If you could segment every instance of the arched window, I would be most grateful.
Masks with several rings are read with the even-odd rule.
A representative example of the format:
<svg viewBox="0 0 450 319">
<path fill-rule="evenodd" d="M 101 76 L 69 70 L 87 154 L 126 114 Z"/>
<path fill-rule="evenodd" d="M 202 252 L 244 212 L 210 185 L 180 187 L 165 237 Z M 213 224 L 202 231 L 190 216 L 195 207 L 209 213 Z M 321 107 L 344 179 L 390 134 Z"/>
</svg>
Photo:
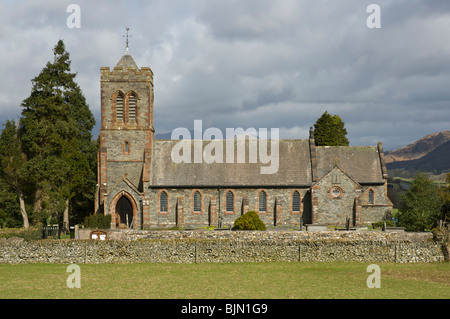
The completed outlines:
<svg viewBox="0 0 450 319">
<path fill-rule="evenodd" d="M 119 92 L 116 97 L 116 119 L 119 121 L 123 121 L 123 97 L 122 93 Z"/>
<path fill-rule="evenodd" d="M 194 197 L 193 199 L 194 201 L 193 206 L 194 212 L 201 212 L 201 195 L 199 191 L 197 191 L 194 193 Z"/>
<path fill-rule="evenodd" d="M 374 192 L 371 188 L 368 193 L 368 203 L 371 205 L 375 204 L 374 203 Z"/>
<path fill-rule="evenodd" d="M 166 192 L 164 191 L 163 190 L 160 194 L 160 199 L 159 197 L 160 203 L 159 208 L 160 212 L 168 212 L 168 196 Z"/>
<path fill-rule="evenodd" d="M 228 191 L 226 194 L 226 211 L 229 212 L 234 212 L 234 195 L 232 191 Z"/>
<path fill-rule="evenodd" d="M 295 212 L 300 212 L 300 193 L 296 190 L 295 190 L 292 196 L 292 211 Z"/>
<path fill-rule="evenodd" d="M 123 151 L 125 155 L 128 155 L 130 152 L 130 146 L 128 141 L 125 141 L 124 143 L 124 147 Z"/>
<path fill-rule="evenodd" d="M 128 119 L 130 122 L 134 122 L 136 119 L 136 96 L 133 94 L 129 96 L 129 110 Z"/>
<path fill-rule="evenodd" d="M 266 212 L 267 208 L 267 196 L 265 191 L 261 191 L 259 194 L 259 211 L 262 212 Z"/>
</svg>

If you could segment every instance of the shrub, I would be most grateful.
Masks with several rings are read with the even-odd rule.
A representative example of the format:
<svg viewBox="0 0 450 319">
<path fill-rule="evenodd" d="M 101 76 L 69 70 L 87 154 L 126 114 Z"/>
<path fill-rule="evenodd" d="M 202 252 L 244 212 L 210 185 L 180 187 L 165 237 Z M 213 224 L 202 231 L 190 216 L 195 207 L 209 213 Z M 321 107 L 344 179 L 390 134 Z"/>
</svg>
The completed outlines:
<svg viewBox="0 0 450 319">
<path fill-rule="evenodd" d="M 0 238 L 6 238 L 17 237 L 22 238 L 25 240 L 37 240 L 42 239 L 42 229 L 39 227 L 31 227 L 27 229 L 21 228 L 16 228 L 2 229 L 0 232 Z"/>
<path fill-rule="evenodd" d="M 266 226 L 265 225 L 261 220 L 258 215 L 255 211 L 248 211 L 248 212 L 236 219 L 234 223 L 233 230 L 266 230 Z"/>
<path fill-rule="evenodd" d="M 84 225 L 86 228 L 95 229 L 108 229 L 110 228 L 111 220 L 111 215 L 94 214 L 90 214 L 92 215 L 85 217 L 84 221 Z"/>
</svg>

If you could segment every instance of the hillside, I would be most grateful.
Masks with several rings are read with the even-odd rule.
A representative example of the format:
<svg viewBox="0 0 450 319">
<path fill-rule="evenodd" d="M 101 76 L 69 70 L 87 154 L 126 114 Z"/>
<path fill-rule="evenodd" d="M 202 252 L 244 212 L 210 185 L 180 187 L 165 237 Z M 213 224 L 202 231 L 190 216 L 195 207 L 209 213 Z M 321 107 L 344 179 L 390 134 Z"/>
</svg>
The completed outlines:
<svg viewBox="0 0 450 319">
<path fill-rule="evenodd" d="M 450 170 L 450 141 L 449 141 L 439 146 L 424 156 L 417 159 L 410 160 L 404 161 L 397 161 L 386 164 L 388 169 L 398 169 L 403 168 L 407 170 L 419 170 L 423 172 L 431 172 L 436 171 L 440 173 L 446 170 Z"/>
<path fill-rule="evenodd" d="M 414 173 L 418 171 L 425 172 L 430 172 L 436 174 L 444 173 L 450 171 L 450 131 L 444 131 L 438 133 L 430 134 L 407 146 L 394 151 L 388 152 L 385 153 L 385 159 L 388 170 L 402 170 Z"/>
<path fill-rule="evenodd" d="M 403 161 L 415 160 L 423 157 L 441 145 L 449 141 L 450 141 L 450 131 L 441 131 L 443 132 L 434 133 L 426 136 L 420 139 L 415 142 L 394 151 L 385 151 L 385 158 L 386 164 L 394 162 Z"/>
</svg>

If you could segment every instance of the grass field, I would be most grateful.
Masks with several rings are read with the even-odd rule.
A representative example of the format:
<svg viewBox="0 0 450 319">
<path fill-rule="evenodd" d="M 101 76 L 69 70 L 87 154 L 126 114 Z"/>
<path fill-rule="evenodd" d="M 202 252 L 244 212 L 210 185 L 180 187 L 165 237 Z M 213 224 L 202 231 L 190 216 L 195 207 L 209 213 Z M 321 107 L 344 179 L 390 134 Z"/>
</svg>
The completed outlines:
<svg viewBox="0 0 450 319">
<path fill-rule="evenodd" d="M 396 264 L 380 264 L 381 288 L 368 288 L 366 282 L 371 273 L 367 272 L 368 263 L 275 263 L 188 264 L 80 264 L 80 278 L 81 288 L 68 288 L 67 279 L 72 273 L 67 271 L 67 265 L 53 264 L 0 265 L 0 298 L 5 299 L 74 299 L 113 298 L 132 299 L 136 298 L 167 299 L 303 299 L 332 299 L 336 298 L 367 299 L 400 299 L 407 298 L 450 299 L 450 263 Z"/>
</svg>

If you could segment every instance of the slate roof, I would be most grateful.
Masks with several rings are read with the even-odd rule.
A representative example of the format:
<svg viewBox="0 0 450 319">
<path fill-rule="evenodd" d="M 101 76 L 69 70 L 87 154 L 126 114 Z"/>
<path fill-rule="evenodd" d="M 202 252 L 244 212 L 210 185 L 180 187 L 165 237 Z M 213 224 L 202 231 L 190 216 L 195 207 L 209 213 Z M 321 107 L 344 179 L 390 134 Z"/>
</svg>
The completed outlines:
<svg viewBox="0 0 450 319">
<path fill-rule="evenodd" d="M 338 167 L 354 180 L 361 184 L 368 183 L 384 183 L 381 167 L 380 155 L 377 146 L 357 146 L 353 147 L 347 146 L 323 146 L 319 147 L 316 147 L 317 167 L 317 173 L 320 178 L 332 170 L 337 163 Z"/>
<path fill-rule="evenodd" d="M 245 163 L 237 163 L 236 158 L 234 163 L 225 163 L 225 154 L 226 148 L 224 142 L 223 147 L 224 158 L 223 163 L 192 163 L 183 163 L 175 164 L 171 158 L 171 151 L 174 145 L 180 141 L 177 140 L 156 140 L 154 144 L 152 160 L 151 177 L 151 184 L 157 186 L 162 186 L 166 185 L 175 186 L 233 186 L 259 186 L 264 185 L 277 186 L 290 185 L 295 186 L 311 184 L 311 162 L 309 158 L 309 145 L 308 140 L 279 140 L 279 166 L 276 174 L 261 174 L 261 167 L 270 165 L 270 163 L 264 164 L 259 162 L 259 156 L 256 163 L 249 163 L 248 150 L 248 145 L 246 148 L 246 159 Z M 203 141 L 204 146 L 210 143 L 210 141 Z M 270 155 L 270 147 L 267 147 L 268 152 Z M 238 154 L 236 149 L 235 156 Z M 191 154 L 193 159 L 193 150 Z"/>
<path fill-rule="evenodd" d="M 271 186 L 276 187 L 310 186 L 314 183 L 312 179 L 311 154 L 308 140 L 279 140 L 279 164 L 278 171 L 274 174 L 261 174 L 261 167 L 271 165 L 260 163 L 258 158 L 258 163 L 250 163 L 247 153 L 245 163 L 225 163 L 225 155 L 226 147 L 224 142 L 223 147 L 224 158 L 223 163 L 193 163 L 193 146 L 191 150 L 191 162 L 177 164 L 172 161 L 171 152 L 178 140 L 155 140 L 153 149 L 150 185 L 157 187 L 205 187 L 209 186 L 232 187 L 267 187 Z M 321 178 L 334 168 L 336 164 L 353 179 L 359 183 L 384 183 L 379 152 L 377 146 L 357 147 L 343 146 L 345 147 L 316 147 L 317 169 L 317 179 Z M 203 141 L 203 149 L 210 141 Z M 244 148 L 248 151 L 248 146 Z M 270 155 L 270 146 L 268 150 Z"/>
</svg>

